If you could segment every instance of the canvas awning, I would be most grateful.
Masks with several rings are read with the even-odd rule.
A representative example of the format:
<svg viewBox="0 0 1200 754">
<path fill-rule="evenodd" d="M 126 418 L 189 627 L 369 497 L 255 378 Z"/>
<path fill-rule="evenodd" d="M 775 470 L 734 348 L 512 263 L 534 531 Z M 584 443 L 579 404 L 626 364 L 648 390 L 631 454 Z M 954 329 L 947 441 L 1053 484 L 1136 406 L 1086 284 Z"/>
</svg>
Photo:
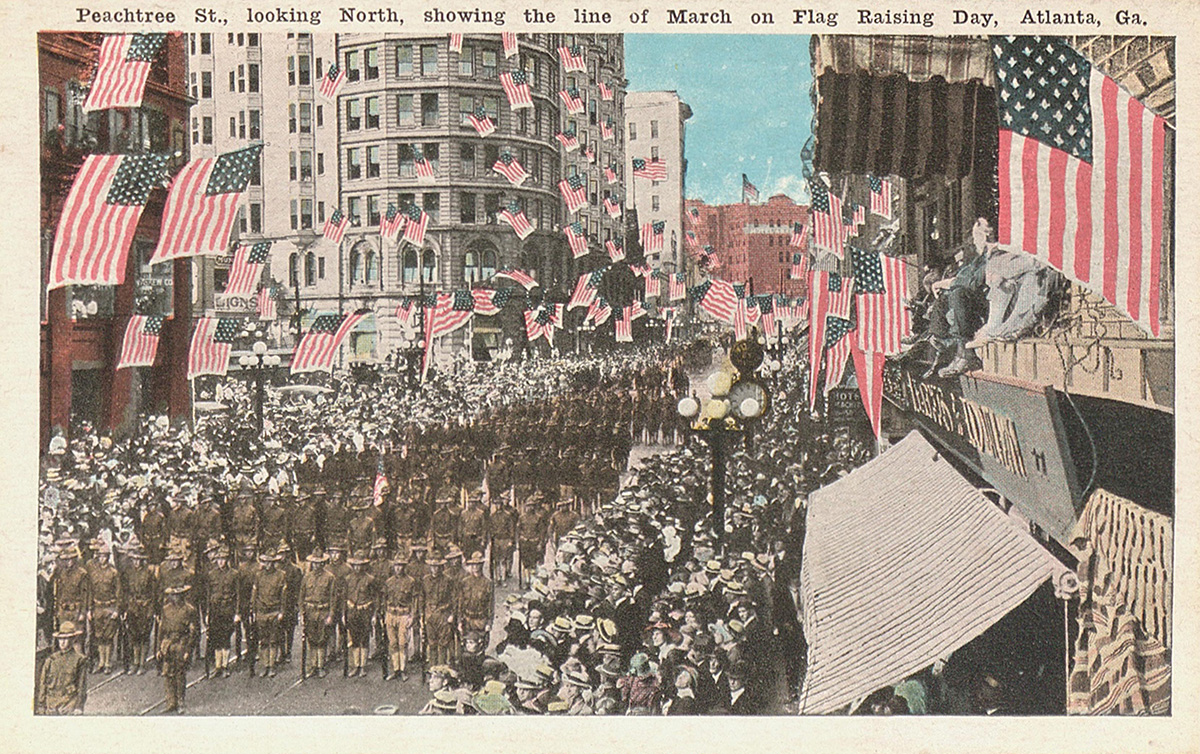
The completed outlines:
<svg viewBox="0 0 1200 754">
<path fill-rule="evenodd" d="M 972 640 L 1029 597 L 1041 583 L 1065 569 L 1018 524 L 976 489 L 918 432 L 914 432 L 884 454 L 810 496 L 801 577 L 805 632 L 809 645 L 808 668 L 801 700 L 802 713 L 829 713 L 880 688 L 902 680 Z"/>
</svg>

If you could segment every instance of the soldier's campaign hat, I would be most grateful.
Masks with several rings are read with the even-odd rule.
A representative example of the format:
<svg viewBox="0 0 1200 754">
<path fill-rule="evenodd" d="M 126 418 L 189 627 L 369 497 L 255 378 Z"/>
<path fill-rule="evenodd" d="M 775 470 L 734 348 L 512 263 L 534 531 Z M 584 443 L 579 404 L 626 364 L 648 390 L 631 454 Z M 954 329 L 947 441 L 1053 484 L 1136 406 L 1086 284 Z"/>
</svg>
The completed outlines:
<svg viewBox="0 0 1200 754">
<path fill-rule="evenodd" d="M 468 559 L 464 561 L 464 565 L 483 565 L 485 561 L 483 553 L 476 550 Z"/>
<path fill-rule="evenodd" d="M 342 540 L 335 540 L 337 541 L 330 542 L 327 549 L 330 553 L 339 552 L 345 552 L 348 548 L 347 543 Z"/>
<path fill-rule="evenodd" d="M 386 537 L 380 536 L 375 539 L 372 545 L 372 549 L 387 549 L 387 541 Z"/>
<path fill-rule="evenodd" d="M 77 627 L 73 621 L 68 620 L 61 623 L 58 631 L 53 634 L 54 638 L 69 638 L 83 634 L 83 629 Z"/>
<path fill-rule="evenodd" d="M 347 559 L 347 564 L 352 565 L 364 565 L 370 563 L 369 559 L 363 551 L 359 550 L 353 552 Z"/>
<path fill-rule="evenodd" d="M 228 559 L 232 556 L 229 550 L 225 545 L 220 545 L 212 549 L 212 557 L 215 559 Z"/>
<path fill-rule="evenodd" d="M 704 568 L 705 572 L 711 575 L 716 575 L 720 574 L 722 569 L 720 561 L 716 560 L 708 560 L 705 564 Z"/>
<path fill-rule="evenodd" d="M 430 566 L 444 566 L 446 563 L 446 559 L 435 555 L 434 557 L 426 559 L 425 563 Z"/>
<path fill-rule="evenodd" d="M 315 548 L 308 556 L 306 560 L 311 563 L 323 563 L 328 560 L 328 556 L 319 548 Z"/>
<path fill-rule="evenodd" d="M 276 562 L 282 560 L 282 555 L 265 549 L 258 555 L 258 559 L 263 562 Z"/>
<path fill-rule="evenodd" d="M 464 554 L 458 547 L 453 547 L 446 553 L 445 558 L 446 561 L 455 560 L 463 558 Z"/>
<path fill-rule="evenodd" d="M 607 655 L 614 655 L 619 656 L 621 653 L 621 648 L 618 644 L 607 641 L 598 645 L 597 650 L 600 654 Z"/>
<path fill-rule="evenodd" d="M 179 584 L 177 585 L 171 586 L 164 589 L 164 593 L 169 594 L 182 594 L 190 590 L 191 586 L 188 584 Z"/>
<path fill-rule="evenodd" d="M 390 564 L 394 567 L 402 567 L 410 562 L 401 557 L 397 556 L 390 561 Z"/>
</svg>

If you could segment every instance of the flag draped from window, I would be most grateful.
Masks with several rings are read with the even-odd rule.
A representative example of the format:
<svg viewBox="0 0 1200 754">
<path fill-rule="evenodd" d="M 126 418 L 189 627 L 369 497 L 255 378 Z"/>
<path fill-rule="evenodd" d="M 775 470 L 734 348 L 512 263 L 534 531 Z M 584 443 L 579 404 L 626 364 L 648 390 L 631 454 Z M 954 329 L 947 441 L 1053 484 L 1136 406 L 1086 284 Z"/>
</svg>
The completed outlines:
<svg viewBox="0 0 1200 754">
<path fill-rule="evenodd" d="M 166 38 L 166 34 L 122 34 L 106 36 L 101 44 L 96 72 L 82 107 L 83 112 L 117 108 L 136 108 L 141 106 L 145 87 L 151 68 Z"/>
<path fill-rule="evenodd" d="M 560 90 L 559 95 L 568 114 L 576 115 L 584 112 L 584 104 L 579 92 L 576 88 Z"/>
<path fill-rule="evenodd" d="M 481 106 L 476 108 L 472 114 L 468 115 L 468 119 L 471 125 L 480 136 L 488 136 L 495 132 L 496 126 L 483 107 Z"/>
<path fill-rule="evenodd" d="M 251 244 L 240 244 L 234 254 L 228 274 L 224 292 L 228 294 L 249 295 L 257 286 L 263 269 L 269 257 L 269 253 L 272 245 L 272 241 L 264 241 Z"/>
<path fill-rule="evenodd" d="M 611 262 L 617 262 L 625 259 L 625 253 L 622 242 L 618 239 L 609 239 L 605 241 L 605 246 Z"/>
<path fill-rule="evenodd" d="M 622 213 L 620 202 L 616 197 L 605 197 L 604 202 L 604 207 L 610 218 L 616 219 L 620 217 Z"/>
<path fill-rule="evenodd" d="M 510 152 L 504 151 L 499 156 L 497 160 L 493 165 L 493 170 L 501 174 L 514 186 L 520 186 L 529 176 L 519 161 L 515 159 Z"/>
<path fill-rule="evenodd" d="M 580 221 L 575 221 L 564 227 L 564 233 L 568 241 L 569 246 L 572 252 L 573 258 L 577 259 L 588 254 L 588 244 L 586 234 Z"/>
<path fill-rule="evenodd" d="M 269 287 L 264 286 L 259 291 L 257 298 L 257 307 L 259 319 L 263 321 L 272 321 L 277 319 L 277 306 L 271 291 Z"/>
<path fill-rule="evenodd" d="M 518 52 L 518 43 L 517 34 L 505 32 L 501 34 L 503 53 L 506 59 L 515 56 Z"/>
<path fill-rule="evenodd" d="M 410 204 L 405 209 L 406 218 L 404 227 L 403 240 L 419 248 L 423 245 L 430 216 L 414 204 Z"/>
<path fill-rule="evenodd" d="M 608 86 L 606 82 L 602 81 L 598 83 L 598 87 L 602 101 L 613 101 L 614 97 L 613 89 Z"/>
<path fill-rule="evenodd" d="M 586 272 L 580 275 L 567 306 L 568 311 L 579 307 L 588 307 L 597 298 L 599 286 L 603 276 L 602 272 L 597 271 L 593 272 Z"/>
<path fill-rule="evenodd" d="M 449 48 L 451 52 L 458 54 L 462 54 L 463 34 L 459 33 L 449 33 Z"/>
<path fill-rule="evenodd" d="M 431 183 L 436 181 L 436 176 L 432 162 L 425 157 L 422 150 L 414 148 L 413 153 L 414 172 L 419 183 Z"/>
<path fill-rule="evenodd" d="M 322 233 L 323 237 L 335 244 L 340 243 L 344 235 L 345 230 L 349 223 L 349 218 L 345 216 L 339 208 L 336 208 L 327 219 L 323 227 Z"/>
<path fill-rule="evenodd" d="M 226 153 L 214 158 L 198 158 L 188 163 L 173 180 L 163 212 L 162 228 L 156 248 L 151 258 L 152 263 L 187 256 L 225 253 L 231 232 L 238 215 L 238 208 L 260 157 L 262 146 L 255 145 L 244 149 Z"/>
<path fill-rule="evenodd" d="M 663 250 L 664 232 L 665 225 L 664 221 L 642 223 L 640 230 L 640 242 L 645 253 L 649 253 Z"/>
<path fill-rule="evenodd" d="M 533 226 L 517 202 L 513 201 L 500 212 L 499 219 L 510 226 L 522 241 L 535 231 Z"/>
<path fill-rule="evenodd" d="M 329 99 L 336 99 L 337 94 L 346 78 L 346 74 L 344 70 L 335 63 L 331 64 L 326 74 L 322 79 L 319 86 L 319 91 L 321 95 Z"/>
<path fill-rule="evenodd" d="M 339 347 L 347 335 L 367 316 L 367 312 L 356 312 L 348 315 L 334 314 L 322 314 L 317 316 L 310 328 L 297 346 L 291 365 L 291 374 L 315 371 L 331 371 Z"/>
<path fill-rule="evenodd" d="M 576 44 L 571 46 L 560 46 L 557 51 L 562 62 L 565 72 L 586 72 L 587 68 L 582 48 Z"/>
<path fill-rule="evenodd" d="M 153 366 L 161 333 L 165 318 L 160 316 L 132 315 L 129 320 L 124 336 L 119 360 L 115 368 L 120 369 L 130 367 L 146 367 Z"/>
<path fill-rule="evenodd" d="M 201 375 L 213 375 L 224 376 L 227 372 L 233 341 L 241 328 L 241 322 L 236 319 L 207 317 L 197 318 L 189 350 L 188 375 L 189 380 Z"/>
<path fill-rule="evenodd" d="M 907 267 L 902 259 L 887 256 L 871 250 L 863 250 L 851 247 L 857 310 L 857 343 L 859 348 L 870 353 L 897 354 L 901 349 L 901 339 L 911 333 L 910 313 L 904 303 L 907 292 Z"/>
<path fill-rule="evenodd" d="M 889 220 L 893 219 L 892 192 L 892 187 L 890 179 L 869 175 L 867 176 L 870 198 L 870 211 Z"/>
<path fill-rule="evenodd" d="M 499 77 L 507 98 L 512 109 L 533 108 L 532 94 L 527 75 L 521 70 L 501 73 Z"/>
<path fill-rule="evenodd" d="M 405 216 L 394 204 L 389 203 L 385 213 L 380 220 L 380 234 L 382 238 L 393 239 L 398 238 L 406 220 Z"/>
<path fill-rule="evenodd" d="M 576 131 L 568 131 L 558 132 L 555 137 L 563 146 L 568 153 L 579 149 L 579 143 L 577 138 Z"/>
<path fill-rule="evenodd" d="M 571 175 L 559 182 L 558 186 L 567 208 L 568 212 L 573 213 L 587 205 L 586 183 L 580 175 Z"/>
<path fill-rule="evenodd" d="M 641 158 L 634 158 L 632 161 L 632 171 L 634 176 L 647 179 L 654 181 L 661 181 L 666 180 L 667 175 L 666 170 L 666 164 L 663 160 L 655 158 L 648 161 Z"/>
</svg>

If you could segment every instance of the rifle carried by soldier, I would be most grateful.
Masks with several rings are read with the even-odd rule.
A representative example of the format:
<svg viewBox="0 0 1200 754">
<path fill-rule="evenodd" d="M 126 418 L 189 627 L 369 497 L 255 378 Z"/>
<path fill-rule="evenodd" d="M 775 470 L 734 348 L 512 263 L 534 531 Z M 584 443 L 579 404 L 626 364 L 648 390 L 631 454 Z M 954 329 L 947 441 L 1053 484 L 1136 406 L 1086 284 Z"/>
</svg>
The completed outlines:
<svg viewBox="0 0 1200 754">
<path fill-rule="evenodd" d="M 300 677 L 302 681 L 307 679 L 308 640 L 307 639 L 307 623 L 302 607 L 299 614 L 301 643 L 301 654 Z"/>
</svg>

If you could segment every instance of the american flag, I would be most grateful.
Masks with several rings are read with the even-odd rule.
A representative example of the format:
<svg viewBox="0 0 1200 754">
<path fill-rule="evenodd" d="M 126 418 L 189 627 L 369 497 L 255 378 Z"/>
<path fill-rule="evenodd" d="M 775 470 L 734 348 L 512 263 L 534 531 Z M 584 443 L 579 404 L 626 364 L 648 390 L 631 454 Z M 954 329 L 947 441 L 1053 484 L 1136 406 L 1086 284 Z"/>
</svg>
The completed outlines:
<svg viewBox="0 0 1200 754">
<path fill-rule="evenodd" d="M 482 316 L 492 316 L 500 313 L 510 297 L 512 292 L 512 288 L 494 289 L 486 289 L 480 288 L 471 291 L 474 301 L 475 313 Z"/>
<path fill-rule="evenodd" d="M 514 231 L 522 240 L 529 236 L 534 230 L 534 228 L 517 201 L 512 201 L 500 212 L 499 219 L 505 223 L 511 226 Z"/>
<path fill-rule="evenodd" d="M 853 207 L 853 211 L 852 216 L 855 227 L 855 232 L 857 235 L 857 227 L 866 223 L 866 207 L 856 204 Z"/>
<path fill-rule="evenodd" d="M 423 246 L 429 219 L 429 215 L 415 204 L 410 204 L 405 209 L 406 219 L 404 227 L 403 240 L 417 247 Z"/>
<path fill-rule="evenodd" d="M 612 101 L 614 96 L 613 91 L 605 82 L 601 81 L 598 85 L 601 98 L 604 101 Z"/>
<path fill-rule="evenodd" d="M 690 230 L 684 232 L 685 244 L 690 249 L 699 249 L 700 246 L 698 238 L 694 232 Z"/>
<path fill-rule="evenodd" d="M 665 221 L 657 221 L 652 223 L 642 223 L 640 230 L 640 241 L 646 253 L 657 251 L 661 251 L 663 248 Z"/>
<path fill-rule="evenodd" d="M 596 154 L 593 148 L 589 146 L 585 151 L 585 157 L 589 163 L 594 163 L 596 159 Z"/>
<path fill-rule="evenodd" d="M 828 393 L 832 388 L 838 386 L 842 380 L 854 339 L 852 333 L 853 325 L 850 320 L 839 317 L 830 316 L 827 320 L 825 346 L 825 373 L 824 392 Z"/>
<path fill-rule="evenodd" d="M 404 297 L 397 307 L 395 314 L 399 321 L 404 325 L 409 325 L 412 321 L 413 316 L 416 312 L 418 307 L 418 303 L 416 299 L 409 297 Z"/>
<path fill-rule="evenodd" d="M 795 222 L 793 226 L 792 234 L 789 241 L 790 246 L 798 248 L 803 248 L 807 245 L 808 225 L 803 223 Z"/>
<path fill-rule="evenodd" d="M 558 329 L 563 329 L 565 324 L 565 304 L 561 303 L 555 303 L 550 315 L 550 320 L 553 326 Z"/>
<path fill-rule="evenodd" d="M 606 182 L 610 184 L 615 184 L 617 181 L 616 164 L 609 164 L 604 167 L 603 171 Z"/>
<path fill-rule="evenodd" d="M 474 297 L 470 290 L 457 290 L 452 293 L 438 292 L 434 305 L 427 313 L 429 334 L 434 338 L 443 336 L 465 325 L 470 319 L 474 311 Z"/>
<path fill-rule="evenodd" d="M 272 321 L 277 319 L 277 309 L 275 300 L 269 287 L 265 286 L 259 290 L 257 298 L 257 306 L 259 319 L 263 321 Z"/>
<path fill-rule="evenodd" d="M 234 254 L 228 274 L 224 292 L 229 294 L 247 295 L 256 288 L 263 268 L 268 259 L 272 243 L 271 241 L 263 241 L 248 245 L 240 244 Z"/>
<path fill-rule="evenodd" d="M 748 327 L 752 324 L 750 313 L 752 302 L 744 298 L 739 296 L 736 301 L 733 317 L 734 338 L 739 341 L 745 339 L 748 333 Z M 758 313 L 756 305 L 753 310 L 756 316 Z"/>
<path fill-rule="evenodd" d="M 848 319 L 851 317 L 851 303 L 856 286 L 854 277 L 840 275 L 836 273 L 830 273 L 828 277 L 828 286 L 830 293 L 828 312 L 830 316 L 836 316 Z"/>
<path fill-rule="evenodd" d="M 527 76 L 523 71 L 519 70 L 501 73 L 499 77 L 502 85 L 512 109 L 533 108 L 533 104 L 531 91 Z"/>
<path fill-rule="evenodd" d="M 602 139 L 607 141 L 614 140 L 615 136 L 615 132 L 613 120 L 608 117 L 605 121 L 601 122 L 600 127 Z"/>
<path fill-rule="evenodd" d="M 599 271 L 587 272 L 580 275 L 567 306 L 568 311 L 578 307 L 591 305 L 598 295 L 598 289 L 604 274 Z"/>
<path fill-rule="evenodd" d="M 574 88 L 560 90 L 559 94 L 560 98 L 563 102 L 568 114 L 580 114 L 584 112 L 584 104 L 582 99 L 578 90 Z"/>
<path fill-rule="evenodd" d="M 540 285 L 537 281 L 524 271 L 513 269 L 506 269 L 496 272 L 495 276 L 512 280 L 523 286 L 526 290 L 530 290 L 534 287 Z"/>
<path fill-rule="evenodd" d="M 552 333 L 553 327 L 549 322 L 549 316 L 544 307 L 540 307 L 535 311 L 526 309 L 523 313 L 527 340 L 531 344 L 546 334 L 546 329 L 551 330 L 547 340 L 552 342 Z M 538 318 L 545 314 L 545 323 Z"/>
<path fill-rule="evenodd" d="M 335 63 L 330 66 L 325 76 L 321 81 L 319 88 L 319 92 L 325 97 L 331 99 L 335 99 L 339 90 L 346 78 L 346 72 Z"/>
<path fill-rule="evenodd" d="M 846 238 L 842 212 L 842 200 L 832 193 L 818 180 L 810 181 L 812 232 L 811 241 L 817 246 L 833 253 L 840 259 L 843 255 L 843 245 Z"/>
<path fill-rule="evenodd" d="M 389 483 L 384 472 L 383 460 L 381 456 L 377 463 L 376 475 L 373 486 L 373 501 L 375 506 L 378 507 L 384 503 L 386 493 L 389 488 Z M 461 35 L 457 35 L 459 38 L 459 45 L 461 49 Z"/>
<path fill-rule="evenodd" d="M 558 51 L 565 72 L 586 72 L 587 68 L 582 48 L 576 44 L 571 46 L 559 46 Z"/>
<path fill-rule="evenodd" d="M 382 238 L 394 239 L 398 237 L 406 221 L 405 215 L 393 204 L 389 203 L 386 211 L 380 220 L 380 234 Z"/>
<path fill-rule="evenodd" d="M 619 200 L 616 197 L 610 196 L 604 198 L 604 207 L 607 213 L 611 218 L 615 219 L 620 217 L 622 212 Z"/>
<path fill-rule="evenodd" d="M 869 353 L 859 349 L 856 345 L 851 348 L 855 367 L 856 379 L 864 406 L 876 438 L 880 437 L 884 370 L 886 358 L 884 354 L 876 352 Z"/>
<path fill-rule="evenodd" d="M 233 342 L 242 325 L 238 319 L 206 317 L 196 319 L 196 325 L 189 349 L 188 370 L 187 376 L 189 380 L 201 375 L 215 375 L 224 376 L 227 372 Z"/>
<path fill-rule="evenodd" d="M 850 320 L 850 299 L 852 294 L 854 278 L 844 278 L 836 272 L 813 270 L 808 285 L 810 299 L 809 320 L 809 365 L 810 369 L 809 398 L 810 410 L 815 408 L 818 378 L 823 358 L 823 347 L 826 336 L 826 319 L 832 317 Z"/>
<path fill-rule="evenodd" d="M 661 294 L 661 281 L 659 277 L 659 273 L 654 270 L 644 276 L 645 288 L 644 298 L 648 299 L 652 297 L 659 297 Z"/>
<path fill-rule="evenodd" d="M 769 337 L 777 335 L 777 329 L 776 314 L 774 304 L 774 296 L 770 294 L 757 296 L 757 302 L 760 313 L 760 323 L 763 333 Z"/>
<path fill-rule="evenodd" d="M 857 346 L 866 352 L 892 355 L 901 351 L 901 339 L 911 333 L 910 314 L 904 303 L 907 292 L 907 267 L 902 259 L 887 256 L 875 251 L 851 247 L 857 309 Z"/>
<path fill-rule="evenodd" d="M 893 216 L 892 197 L 892 187 L 889 179 L 868 175 L 867 178 L 870 196 L 869 200 L 871 212 L 890 220 Z"/>
<path fill-rule="evenodd" d="M 119 360 L 115 368 L 153 366 L 161 333 L 165 318 L 160 316 L 134 315 L 129 319 L 124 336 Z"/>
<path fill-rule="evenodd" d="M 670 343 L 672 338 L 673 328 L 677 311 L 676 307 L 664 307 L 659 310 L 664 321 L 665 337 L 665 342 Z"/>
<path fill-rule="evenodd" d="M 433 166 L 430 160 L 426 158 L 421 150 L 414 148 L 413 153 L 414 168 L 418 182 L 427 183 L 435 182 L 436 178 Z"/>
<path fill-rule="evenodd" d="M 649 264 L 641 263 L 643 264 L 632 264 L 628 266 L 630 270 L 636 277 L 642 277 L 649 273 L 651 268 L 650 268 Z"/>
<path fill-rule="evenodd" d="M 742 175 L 742 203 L 758 202 L 759 194 L 757 187 L 751 183 L 744 172 Z"/>
<path fill-rule="evenodd" d="M 697 302 L 701 309 L 720 321 L 733 324 L 738 298 L 731 283 L 720 279 L 713 279 L 693 288 L 691 294 L 693 301 Z"/>
<path fill-rule="evenodd" d="M 496 126 L 487 113 L 484 107 L 480 106 L 475 109 L 474 113 L 467 116 L 470 123 L 480 136 L 488 136 L 496 131 Z"/>
<path fill-rule="evenodd" d="M 999 156 L 999 243 L 1022 249 L 1099 294 L 1156 337 L 1160 330 L 1160 289 L 1163 223 L 1165 122 L 1061 39 L 1046 37 L 993 37 L 1000 103 Z"/>
<path fill-rule="evenodd" d="M 452 53 L 462 54 L 463 34 L 459 33 L 449 33 L 449 48 Z"/>
<path fill-rule="evenodd" d="M 350 221 L 339 208 L 336 208 L 327 219 L 323 227 L 322 234 L 326 239 L 335 244 L 340 243 L 343 237 L 345 231 Z"/>
<path fill-rule="evenodd" d="M 71 284 L 118 285 L 124 281 L 127 260 L 134 234 L 150 192 L 164 177 L 168 155 L 148 154 L 144 155 L 89 155 L 85 159 L 64 202 L 55 237 L 48 283 L 50 289 Z"/>
<path fill-rule="evenodd" d="M 575 130 L 559 132 L 556 135 L 557 140 L 563 145 L 567 152 L 572 152 L 579 148 L 579 144 Z"/>
<path fill-rule="evenodd" d="M 598 296 L 589 306 L 585 321 L 588 319 L 592 320 L 597 327 L 607 321 L 611 316 L 612 312 L 612 308 L 602 296 Z"/>
<path fill-rule="evenodd" d="M 633 342 L 632 330 L 633 308 L 632 304 L 623 308 L 621 315 L 615 322 L 615 338 L 616 342 Z"/>
<path fill-rule="evenodd" d="M 699 209 L 694 206 L 689 208 L 687 213 L 687 217 L 690 222 L 698 222 L 700 219 Z"/>
<path fill-rule="evenodd" d="M 618 239 L 608 239 L 605 243 L 606 250 L 609 256 L 611 262 L 617 262 L 625 259 L 625 251 L 623 247 L 623 243 Z"/>
<path fill-rule="evenodd" d="M 668 300 L 672 302 L 686 298 L 686 275 L 683 273 L 675 273 L 668 278 Z"/>
<path fill-rule="evenodd" d="M 574 213 L 588 204 L 585 180 L 580 175 L 572 175 L 560 181 L 558 185 L 561 194 L 566 204 L 568 212 Z"/>
<path fill-rule="evenodd" d="M 564 227 L 564 233 L 567 238 L 569 246 L 572 252 L 573 258 L 578 259 L 588 253 L 588 244 L 586 235 L 582 225 L 579 221 L 575 221 Z"/>
<path fill-rule="evenodd" d="M 807 280 L 809 269 L 809 258 L 806 252 L 796 252 L 792 254 L 791 265 L 789 271 L 789 279 L 796 280 Z"/>
<path fill-rule="evenodd" d="M 506 58 L 510 58 L 516 55 L 518 51 L 517 33 L 501 33 L 503 53 Z"/>
<path fill-rule="evenodd" d="M 516 160 L 510 152 L 504 150 L 499 156 L 493 166 L 493 170 L 503 175 L 513 186 L 520 186 L 528 177 L 528 175 L 518 160 Z"/>
<path fill-rule="evenodd" d="M 215 158 L 199 158 L 188 163 L 173 180 L 164 208 L 161 233 L 150 263 L 199 254 L 214 254 L 225 252 L 233 225 L 237 218 L 239 204 L 261 155 L 262 146 L 256 145 L 244 149 L 223 154 Z"/>
<path fill-rule="evenodd" d="M 340 345 L 347 335 L 367 316 L 367 312 L 360 311 L 348 315 L 334 314 L 322 314 L 317 316 L 297 347 L 291 365 L 291 374 L 314 371 L 331 371 Z"/>
<path fill-rule="evenodd" d="M 635 320 L 648 314 L 648 311 L 642 301 L 637 299 L 634 299 L 629 306 L 630 312 L 630 319 Z"/>
<path fill-rule="evenodd" d="M 96 72 L 82 108 L 84 112 L 117 108 L 136 108 L 141 106 L 145 86 L 154 60 L 157 56 L 165 39 L 166 34 L 121 34 L 106 36 L 101 44 Z"/>
<path fill-rule="evenodd" d="M 666 164 L 662 159 L 652 159 L 648 161 L 641 158 L 634 158 L 632 161 L 632 171 L 634 176 L 652 180 L 653 181 L 661 181 L 666 180 L 667 175 Z"/>
</svg>

